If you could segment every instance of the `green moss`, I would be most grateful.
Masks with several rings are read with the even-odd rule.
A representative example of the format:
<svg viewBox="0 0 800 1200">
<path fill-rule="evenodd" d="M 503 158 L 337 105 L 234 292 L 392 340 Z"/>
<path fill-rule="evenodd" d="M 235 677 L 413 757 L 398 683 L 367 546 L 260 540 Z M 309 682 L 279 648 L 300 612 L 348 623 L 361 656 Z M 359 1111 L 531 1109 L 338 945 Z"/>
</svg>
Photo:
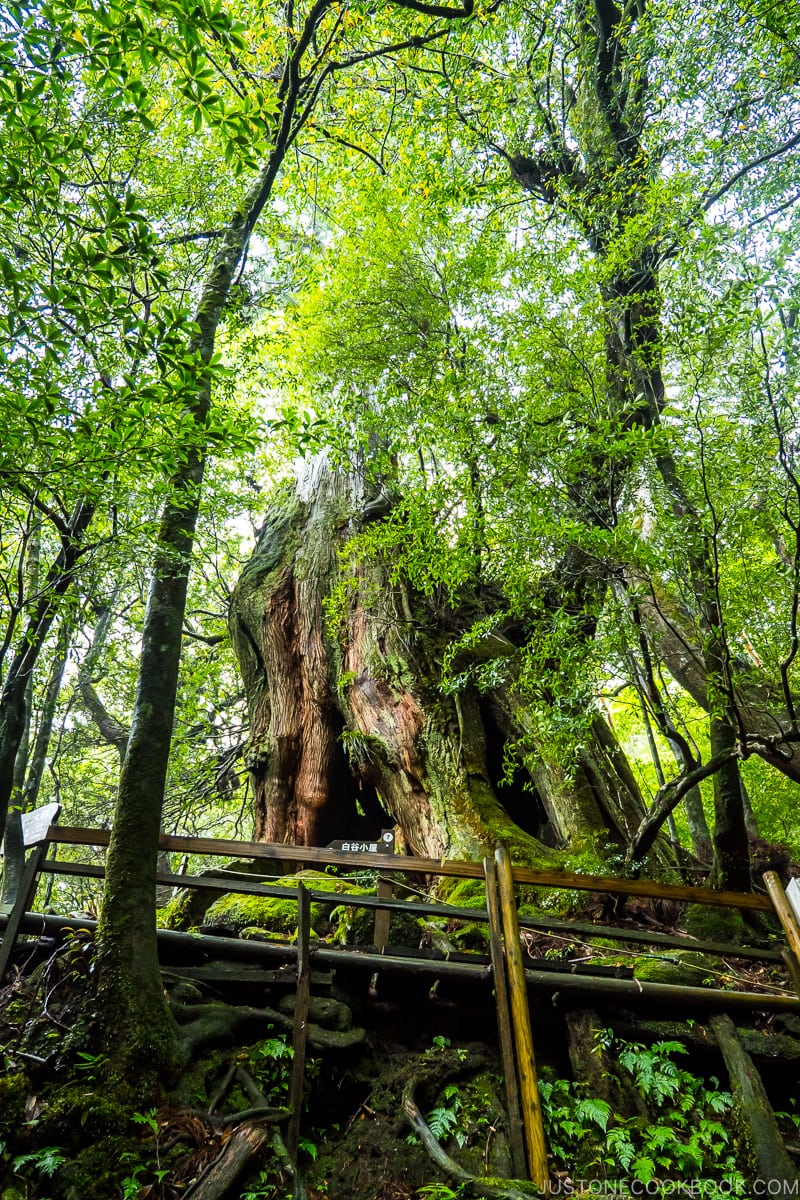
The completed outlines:
<svg viewBox="0 0 800 1200">
<path fill-rule="evenodd" d="M 235 928 L 238 932 L 247 931 L 249 937 L 254 937 L 259 930 L 274 935 L 294 936 L 297 928 L 297 904 L 295 900 L 230 893 L 221 897 L 207 910 L 204 924 L 208 927 L 222 926 Z M 311 902 L 311 924 L 314 937 L 356 944 L 369 944 L 372 940 L 373 916 L 368 910 L 352 908 L 345 903 L 334 905 Z M 344 896 L 358 896 L 372 893 L 346 880 L 321 872 L 303 871 L 282 881 L 287 888 L 295 888 L 301 881 L 311 890 L 329 892 Z"/>
<path fill-rule="evenodd" d="M 179 892 L 165 905 L 158 910 L 157 919 L 160 927 L 171 930 L 187 930 L 195 924 L 198 916 L 194 911 L 196 906 L 193 902 L 194 898 L 191 891 L 187 889 Z"/>
<path fill-rule="evenodd" d="M 485 883 L 480 879 L 461 879 L 442 877 L 437 884 L 435 892 L 436 899 L 451 905 L 475 909 L 486 909 L 486 892 Z"/>
<path fill-rule="evenodd" d="M 30 1081 L 23 1071 L 0 1078 L 0 1133 L 7 1135 L 17 1133 L 20 1125 L 25 1121 L 25 1109 L 26 1099 L 30 1090 Z"/>
<path fill-rule="evenodd" d="M 476 952 L 487 953 L 490 947 L 490 938 L 488 926 L 475 923 L 468 923 L 458 927 L 448 935 L 456 949 L 460 952 Z"/>
<path fill-rule="evenodd" d="M 144 1151 L 138 1164 L 136 1149 L 130 1136 L 115 1136 L 102 1138 L 80 1150 L 74 1159 L 64 1164 L 59 1173 L 59 1183 L 64 1194 L 71 1196 L 80 1196 L 81 1200 L 108 1200 L 108 1197 L 120 1195 L 123 1180 L 134 1178 L 135 1167 L 144 1165 L 149 1155 Z"/>
<path fill-rule="evenodd" d="M 718 975 L 726 971 L 721 959 L 688 951 L 675 951 L 668 955 L 638 959 L 633 975 L 637 980 L 651 982 L 674 984 L 684 986 L 698 986 L 719 985 Z"/>
<path fill-rule="evenodd" d="M 693 937 L 706 942 L 740 945 L 748 942 L 750 935 L 746 924 L 739 910 L 693 904 L 687 908 L 685 916 L 686 929 Z"/>
<path fill-rule="evenodd" d="M 47 1105 L 43 1119 L 55 1141 L 68 1141 L 78 1135 L 82 1142 L 123 1135 L 131 1129 L 131 1106 L 123 1100 L 117 1098 L 107 1091 L 105 1076 L 102 1091 L 90 1087 L 78 1085 L 67 1087 L 55 1095 Z"/>
</svg>

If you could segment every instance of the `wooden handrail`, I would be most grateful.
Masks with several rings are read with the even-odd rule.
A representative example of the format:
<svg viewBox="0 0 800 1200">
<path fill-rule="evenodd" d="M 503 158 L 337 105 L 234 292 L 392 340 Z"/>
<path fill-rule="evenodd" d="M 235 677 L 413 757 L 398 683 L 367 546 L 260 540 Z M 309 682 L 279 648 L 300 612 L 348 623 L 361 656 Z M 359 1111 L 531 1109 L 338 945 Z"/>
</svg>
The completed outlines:
<svg viewBox="0 0 800 1200">
<path fill-rule="evenodd" d="M 161 835 L 159 849 L 202 855 L 262 859 L 320 865 L 332 865 L 483 880 L 483 864 L 454 860 L 442 860 L 376 853 L 353 853 L 325 848 L 167 835 Z M 706 887 L 666 884 L 648 880 L 628 880 L 612 876 L 600 876 L 553 870 L 539 870 L 514 865 L 513 870 L 514 883 L 534 886 L 671 900 L 678 902 L 772 912 L 772 904 L 768 896 L 751 893 L 720 891 Z M 54 844 L 108 846 L 111 831 L 55 825 L 48 832 L 48 840 Z"/>
</svg>

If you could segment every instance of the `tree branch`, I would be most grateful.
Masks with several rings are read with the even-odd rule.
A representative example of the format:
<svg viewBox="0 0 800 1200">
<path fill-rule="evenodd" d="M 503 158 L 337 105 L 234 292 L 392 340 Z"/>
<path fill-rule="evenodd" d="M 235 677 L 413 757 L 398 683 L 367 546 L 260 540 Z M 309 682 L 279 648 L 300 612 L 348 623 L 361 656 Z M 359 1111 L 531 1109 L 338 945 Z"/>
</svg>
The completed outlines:
<svg viewBox="0 0 800 1200">
<path fill-rule="evenodd" d="M 779 146 L 744 165 L 727 181 L 709 196 L 705 197 L 701 203 L 703 211 L 707 211 L 732 188 L 740 180 L 761 166 L 780 156 L 800 144 L 800 131 Z"/>
<path fill-rule="evenodd" d="M 628 863 L 642 859 L 652 847 L 663 824 L 687 793 L 705 779 L 714 774 L 734 758 L 741 757 L 741 750 L 738 746 L 721 751 L 693 769 L 671 780 L 659 789 L 653 804 L 641 822 L 635 834 L 626 857 Z"/>
</svg>

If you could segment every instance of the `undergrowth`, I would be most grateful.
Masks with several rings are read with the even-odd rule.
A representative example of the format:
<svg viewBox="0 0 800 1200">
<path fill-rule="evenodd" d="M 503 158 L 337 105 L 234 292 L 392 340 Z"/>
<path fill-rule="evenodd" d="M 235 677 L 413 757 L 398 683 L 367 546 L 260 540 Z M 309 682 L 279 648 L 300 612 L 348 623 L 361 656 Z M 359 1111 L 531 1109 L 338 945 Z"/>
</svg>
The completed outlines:
<svg viewBox="0 0 800 1200">
<path fill-rule="evenodd" d="M 613 1056 L 622 1069 L 623 1079 L 640 1095 L 650 1116 L 623 1117 L 614 1113 L 606 1101 L 585 1095 L 582 1085 L 560 1079 L 542 1079 L 540 1087 L 548 1147 L 552 1158 L 572 1176 L 588 1179 L 632 1179 L 649 1186 L 647 1195 L 671 1194 L 670 1182 L 703 1179 L 707 1197 L 735 1194 L 745 1183 L 738 1169 L 732 1136 L 727 1121 L 733 1102 L 730 1093 L 721 1089 L 718 1078 L 702 1079 L 681 1066 L 676 1059 L 688 1051 L 679 1041 L 660 1041 L 649 1047 L 618 1041 L 609 1030 L 598 1033 L 598 1048 Z"/>
</svg>

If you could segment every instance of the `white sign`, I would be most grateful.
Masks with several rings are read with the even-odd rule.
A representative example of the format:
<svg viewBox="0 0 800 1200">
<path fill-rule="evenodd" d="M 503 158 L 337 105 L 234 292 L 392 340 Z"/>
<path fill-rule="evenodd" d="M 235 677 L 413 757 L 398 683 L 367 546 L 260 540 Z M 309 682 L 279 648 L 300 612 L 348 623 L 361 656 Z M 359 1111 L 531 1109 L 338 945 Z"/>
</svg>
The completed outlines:
<svg viewBox="0 0 800 1200">
<path fill-rule="evenodd" d="M 798 922 L 800 923 L 800 879 L 793 877 L 790 881 L 786 889 L 786 895 Z"/>
<path fill-rule="evenodd" d="M 61 806 L 56 802 L 52 802 L 22 815 L 23 842 L 26 847 L 34 845 L 44 840 L 50 825 L 57 821 Z"/>
</svg>

